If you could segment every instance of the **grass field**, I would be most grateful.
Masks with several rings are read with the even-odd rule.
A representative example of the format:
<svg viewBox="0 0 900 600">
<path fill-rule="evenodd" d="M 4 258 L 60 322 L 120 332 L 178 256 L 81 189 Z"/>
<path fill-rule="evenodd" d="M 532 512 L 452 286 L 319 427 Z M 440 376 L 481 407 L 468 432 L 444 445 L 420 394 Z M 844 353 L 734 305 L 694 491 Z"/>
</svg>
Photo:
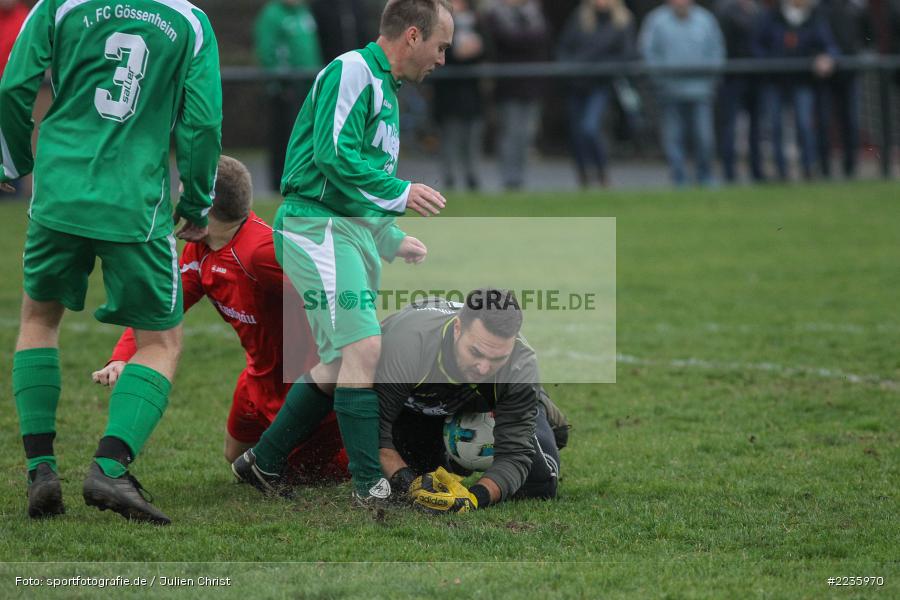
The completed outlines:
<svg viewBox="0 0 900 600">
<path fill-rule="evenodd" d="M 24 514 L 23 457 L 8 383 L 21 283 L 21 250 L 26 223 L 24 204 L 0 204 L 0 355 L 0 380 L 8 398 L 0 428 L 0 597 L 100 595 L 98 588 L 28 589 L 15 585 L 15 576 L 232 577 L 232 587 L 209 590 L 251 598 L 446 597 L 489 598 L 900 598 L 898 495 L 900 484 L 900 190 L 896 184 L 864 183 L 852 185 L 747 188 L 706 191 L 491 197 L 451 196 L 448 216 L 600 216 L 617 218 L 617 384 L 558 385 L 550 391 L 574 423 L 570 446 L 563 451 L 559 501 L 504 504 L 467 515 L 439 519 L 393 511 L 381 522 L 348 507 L 346 486 L 304 490 L 295 501 L 263 501 L 254 490 L 234 485 L 221 453 L 225 417 L 243 357 L 234 335 L 208 305 L 187 315 L 185 351 L 168 412 L 133 470 L 175 522 L 167 528 L 130 524 L 111 514 L 86 509 L 80 498 L 81 480 L 105 423 L 107 392 L 90 384 L 90 371 L 104 363 L 119 331 L 93 322 L 89 312 L 67 315 L 62 332 L 63 394 L 59 408 L 57 444 L 68 514 L 46 524 L 29 522 Z M 882 587 L 829 587 L 827 577 L 882 576 Z M 130 594 L 197 595 L 201 589 L 132 587 Z M 87 303 L 91 310 L 101 303 L 99 279 Z M 261 201 L 258 212 L 270 219 L 277 205 Z"/>
</svg>

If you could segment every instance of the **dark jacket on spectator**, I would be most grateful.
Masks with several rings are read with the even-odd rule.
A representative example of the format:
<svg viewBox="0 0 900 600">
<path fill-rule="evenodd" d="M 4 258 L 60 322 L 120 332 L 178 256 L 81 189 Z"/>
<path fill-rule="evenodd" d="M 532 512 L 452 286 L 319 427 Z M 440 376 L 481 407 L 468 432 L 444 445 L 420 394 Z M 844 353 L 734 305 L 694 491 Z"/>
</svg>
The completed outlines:
<svg viewBox="0 0 900 600">
<path fill-rule="evenodd" d="M 373 38 L 363 0 L 313 0 L 310 5 L 310 9 L 317 23 L 323 58 L 325 65 L 338 56 L 351 50 L 364 47 Z"/>
<path fill-rule="evenodd" d="M 557 52 L 558 59 L 563 62 L 576 62 L 597 63 L 621 61 L 636 58 L 635 37 L 634 25 L 630 22 L 622 27 L 615 25 L 610 13 L 597 13 L 597 25 L 593 31 L 585 31 L 578 9 L 569 18 L 562 32 Z M 573 87 L 584 89 L 596 83 L 582 79 L 571 82 Z"/>
<path fill-rule="evenodd" d="M 755 28 L 762 14 L 762 8 L 758 0 L 719 0 L 715 5 L 714 13 L 720 25 L 726 44 L 727 58 L 750 58 L 754 56 L 753 49 L 753 37 Z"/>
<path fill-rule="evenodd" d="M 440 122 L 447 116 L 480 116 L 483 112 L 480 86 L 478 79 L 436 79 L 434 84 L 435 92 L 433 107 L 436 120 Z M 484 37 L 481 26 L 477 19 L 473 10 L 465 13 L 454 15 L 454 45 L 462 35 L 478 35 L 484 44 Z M 446 65 L 455 65 L 466 66 L 478 64 L 484 60 L 484 50 L 481 54 L 465 59 L 459 59 L 453 44 L 446 52 Z"/>
<path fill-rule="evenodd" d="M 547 60 L 549 36 L 547 24 L 539 6 L 535 1 L 530 0 L 522 5 L 511 5 L 501 2 L 496 3 L 487 15 L 486 24 L 492 46 L 492 56 L 498 62 L 534 62 Z M 542 95 L 540 83 L 532 78 L 502 79 L 498 81 L 495 95 L 499 100 L 508 99 L 522 99 L 526 100 L 539 99 Z"/>
<path fill-rule="evenodd" d="M 822 54 L 839 55 L 840 51 L 836 45 L 828 24 L 821 14 L 813 10 L 804 21 L 798 24 L 788 23 L 779 6 L 769 10 L 762 16 L 753 41 L 753 50 L 756 57 L 776 59 L 785 58 L 810 58 Z M 810 83 L 814 80 L 811 70 L 808 75 L 788 74 L 778 76 L 772 79 L 786 83 L 792 81 Z"/>
<path fill-rule="evenodd" d="M 854 55 L 872 45 L 873 35 L 872 22 L 868 13 L 866 0 L 822 0 L 818 8 L 830 27 L 835 42 L 841 53 L 845 55 Z"/>
</svg>

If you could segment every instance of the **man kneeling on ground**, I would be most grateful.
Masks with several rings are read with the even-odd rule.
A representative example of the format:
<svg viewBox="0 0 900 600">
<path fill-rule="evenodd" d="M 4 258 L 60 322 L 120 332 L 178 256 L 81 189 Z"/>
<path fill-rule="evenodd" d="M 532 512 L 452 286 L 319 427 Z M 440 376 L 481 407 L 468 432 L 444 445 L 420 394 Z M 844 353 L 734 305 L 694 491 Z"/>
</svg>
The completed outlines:
<svg viewBox="0 0 900 600">
<path fill-rule="evenodd" d="M 555 498 L 559 473 L 559 451 L 567 442 L 569 424 L 540 385 L 536 354 L 521 337 L 522 311 L 510 291 L 488 288 L 470 292 L 464 305 L 433 297 L 410 306 L 383 321 L 383 345 L 375 386 L 381 406 L 380 455 L 383 470 L 397 496 L 428 512 L 463 512 L 485 507 L 510 498 Z M 441 434 L 445 417 L 460 412 L 494 412 L 494 461 L 477 482 L 468 488 L 459 481 L 463 478 L 450 472 Z"/>
</svg>

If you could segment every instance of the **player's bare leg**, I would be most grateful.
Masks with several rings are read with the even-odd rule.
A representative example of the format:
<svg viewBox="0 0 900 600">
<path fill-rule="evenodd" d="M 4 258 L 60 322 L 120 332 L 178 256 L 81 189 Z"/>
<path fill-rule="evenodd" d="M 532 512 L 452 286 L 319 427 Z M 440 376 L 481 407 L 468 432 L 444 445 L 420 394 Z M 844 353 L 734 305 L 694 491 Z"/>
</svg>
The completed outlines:
<svg viewBox="0 0 900 600">
<path fill-rule="evenodd" d="M 248 443 L 242 442 L 236 439 L 227 432 L 226 431 L 224 442 L 224 456 L 226 461 L 230 464 L 236 460 L 246 451 L 253 447 L 253 443 Z"/>
<path fill-rule="evenodd" d="M 65 513 L 53 445 L 55 434 L 55 418 L 61 385 L 58 351 L 59 326 L 65 310 L 62 304 L 56 301 L 39 302 L 24 294 L 23 298 L 19 330 L 13 363 L 13 386 L 22 437 L 26 454 L 28 477 L 28 515 L 34 519 Z"/>
<path fill-rule="evenodd" d="M 170 519 L 145 499 L 140 484 L 128 471 L 128 467 L 140 451 L 164 413 L 182 345 L 182 326 L 160 331 L 135 330 L 135 338 L 138 349 L 123 371 L 110 398 L 109 421 L 84 483 L 83 494 L 87 504 L 103 510 L 111 509 L 129 520 L 147 521 L 157 524 L 168 524 Z"/>
</svg>

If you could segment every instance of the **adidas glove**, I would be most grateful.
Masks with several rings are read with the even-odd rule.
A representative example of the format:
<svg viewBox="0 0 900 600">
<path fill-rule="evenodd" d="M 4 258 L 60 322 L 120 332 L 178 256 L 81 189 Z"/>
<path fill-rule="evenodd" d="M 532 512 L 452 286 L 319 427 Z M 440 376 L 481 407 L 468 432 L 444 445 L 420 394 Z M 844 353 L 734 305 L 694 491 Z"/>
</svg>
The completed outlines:
<svg viewBox="0 0 900 600">
<path fill-rule="evenodd" d="M 408 493 L 409 497 L 413 499 L 417 492 L 423 491 L 429 493 L 449 492 L 448 488 L 435 479 L 434 473 L 426 473 L 426 474 L 416 477 L 409 486 Z"/>
<path fill-rule="evenodd" d="M 442 514 L 454 512 L 466 512 L 477 509 L 479 505 L 478 495 L 484 497 L 487 492 L 476 494 L 461 483 L 461 477 L 447 472 L 442 466 L 435 471 L 427 474 L 416 480 L 411 488 L 410 495 L 414 506 L 432 514 Z M 484 487 L 476 485 L 472 488 Z M 415 487 L 418 481 L 419 486 Z"/>
</svg>

